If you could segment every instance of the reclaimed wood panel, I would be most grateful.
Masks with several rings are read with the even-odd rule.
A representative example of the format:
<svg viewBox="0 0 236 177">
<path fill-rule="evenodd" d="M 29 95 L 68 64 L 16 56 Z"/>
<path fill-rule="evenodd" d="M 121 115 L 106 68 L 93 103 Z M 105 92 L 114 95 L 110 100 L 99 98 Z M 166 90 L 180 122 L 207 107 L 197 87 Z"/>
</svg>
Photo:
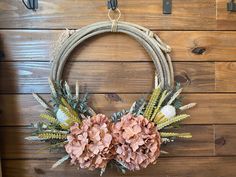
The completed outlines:
<svg viewBox="0 0 236 177">
<path fill-rule="evenodd" d="M 216 63 L 215 68 L 216 66 L 216 90 L 223 92 L 225 91 L 234 92 L 235 92 L 236 80 L 235 75 L 236 77 L 236 63 L 228 62 L 218 62 L 220 63 Z"/>
<path fill-rule="evenodd" d="M 156 31 L 163 41 L 172 47 L 171 57 L 173 61 L 236 61 L 236 31 L 160 31 Z M 62 32 L 62 30 L 1 30 L 0 34 L 2 38 L 0 46 L 0 58 L 4 61 L 50 61 L 52 57 L 53 46 Z M 144 49 L 140 44 L 130 37 L 125 35 L 115 33 L 117 34 L 108 34 L 100 35 L 85 42 L 74 51 L 70 57 L 70 61 L 152 61 Z M 192 51 L 198 48 L 203 48 L 203 53 L 193 53 Z"/>
<path fill-rule="evenodd" d="M 236 155 L 236 150 L 235 152 L 236 146 L 236 134 L 235 136 L 236 129 L 236 125 L 216 125 L 215 128 L 215 151 L 216 155 L 226 155 L 230 156 L 232 155 Z M 232 117 L 234 117 L 233 114 Z"/>
<path fill-rule="evenodd" d="M 122 93 L 149 92 L 152 90 L 154 82 L 154 66 L 152 62 L 93 62 L 75 62 L 67 64 L 64 73 L 65 79 L 74 84 L 76 80 L 79 80 L 82 86 L 86 86 L 89 93 L 111 93 L 118 92 Z M 0 75 L 5 75 L 9 77 L 1 77 L 0 84 L 1 82 L 0 91 L 2 93 L 30 93 L 34 92 L 41 93 L 48 93 L 49 89 L 47 79 L 49 77 L 50 63 L 46 62 L 0 62 Z M 176 81 L 184 85 L 182 86 L 187 86 L 185 90 L 187 92 L 211 92 L 215 91 L 215 64 L 210 62 L 206 63 L 196 62 L 179 62 L 174 64 Z"/>
<path fill-rule="evenodd" d="M 216 0 L 216 14 L 217 24 L 217 28 L 223 30 L 231 30 L 231 29 L 235 30 L 236 28 L 236 13 L 234 12 L 227 11 L 227 3 L 230 1 L 226 0 Z"/>
<path fill-rule="evenodd" d="M 49 146 L 44 143 L 36 142 L 31 142 L 24 139 L 25 137 L 30 136 L 33 130 L 29 128 L 20 128 L 16 127 L 12 128 L 5 127 L 1 127 L 0 131 L 0 135 L 2 143 L 0 149 L 2 153 L 2 158 L 7 159 L 23 159 L 27 158 L 32 159 L 38 158 L 36 159 L 53 158 L 58 158 L 62 157 L 64 153 L 62 152 L 59 154 L 55 152 L 51 154 L 48 149 Z M 169 152 L 169 154 L 163 156 L 167 157 L 168 156 L 212 156 L 214 152 L 213 127 L 211 126 L 182 126 L 181 130 L 176 129 L 175 131 L 187 132 L 191 132 L 194 138 L 190 139 L 176 139 L 175 143 L 171 143 L 162 146 L 162 150 Z"/>
<path fill-rule="evenodd" d="M 156 165 L 152 165 L 144 170 L 133 172 L 129 172 L 124 176 L 135 177 L 139 176 L 148 177 L 152 176 L 159 177 L 167 176 L 172 177 L 220 177 L 231 177 L 236 176 L 235 166 L 236 162 L 236 157 L 183 157 L 176 158 L 161 158 Z M 54 170 L 49 169 L 56 160 L 43 160 L 45 161 L 37 160 L 3 160 L 3 176 L 11 177 L 15 177 L 15 175 L 24 177 L 41 176 L 48 176 L 52 177 L 65 176 L 81 176 L 79 177 L 91 176 L 91 177 L 99 175 L 99 171 L 92 171 L 82 170 L 78 171 L 75 167 L 71 167 L 68 163 L 63 164 L 62 166 Z M 105 172 L 104 177 L 109 177 L 111 176 L 116 177 L 120 177 L 122 174 L 118 172 L 114 169 L 109 169 Z"/>
<path fill-rule="evenodd" d="M 21 1 L 9 0 L 1 0 L 0 5 L 1 9 L 0 14 L 0 28 L 60 28 L 62 29 L 67 28 L 76 28 L 99 21 L 108 20 L 107 15 L 106 1 L 94 1 L 82 0 L 78 1 L 70 0 L 50 0 L 52 1 L 42 0 L 39 3 L 39 10 L 35 12 L 29 10 L 24 7 Z M 127 1 L 125 0 L 119 0 L 119 6 L 122 12 L 122 16 L 121 20 L 123 20 L 135 23 L 154 29 L 195 29 L 208 30 L 216 28 L 216 21 L 215 0 L 177 0 L 172 4 L 174 5 L 172 15 L 164 15 L 162 11 L 162 0 L 148 0 L 148 4 L 146 0 L 139 0 L 139 2 L 132 0 Z"/>
<path fill-rule="evenodd" d="M 232 115 L 236 114 L 236 94 L 183 94 L 183 99 L 184 103 L 196 102 L 197 106 L 193 109 L 187 111 L 191 116 L 191 118 L 183 122 L 183 124 L 236 124 L 236 119 Z M 31 94 L 9 94 L 5 95 L 0 95 L 1 106 L 0 109 L 0 126 L 21 126 L 30 125 L 31 122 L 35 122 L 39 120 L 39 116 L 44 110 L 41 105 L 39 105 L 37 101 L 35 101 Z M 91 94 L 89 98 L 90 105 L 94 108 L 97 113 L 103 113 L 109 116 L 113 113 L 121 110 L 130 108 L 130 107 L 134 101 L 142 97 L 146 98 L 150 94 L 118 94 L 110 93 L 108 94 Z M 51 96 L 43 94 L 42 96 L 45 100 L 49 100 Z"/>
<path fill-rule="evenodd" d="M 172 47 L 172 55 L 175 71 L 175 80 L 184 86 L 184 103 L 193 102 L 199 103 L 194 109 L 186 111 L 191 115 L 190 119 L 182 123 L 180 131 L 184 131 L 193 133 L 193 138 L 188 140 L 177 139 L 176 143 L 161 147 L 170 154 L 160 156 L 158 164 L 143 170 L 126 174 L 125 176 L 188 177 L 231 177 L 236 176 L 235 168 L 236 162 L 235 142 L 236 118 L 236 63 L 236 13 L 227 12 L 226 8 L 227 0 L 177 0 L 173 1 L 172 15 L 162 15 L 162 0 L 119 0 L 119 4 L 122 14 L 121 20 L 137 23 L 151 29 L 160 36 L 162 40 Z M 0 0 L 0 138 L 3 176 L 11 177 L 70 176 L 99 176 L 99 171 L 92 172 L 85 170 L 78 171 L 75 167 L 70 167 L 69 162 L 54 170 L 49 169 L 61 156 L 56 153 L 49 153 L 44 144 L 26 141 L 24 137 L 28 136 L 32 130 L 26 126 L 33 122 L 39 120 L 39 114 L 45 110 L 30 96 L 32 92 L 43 93 L 43 98 L 49 98 L 49 89 L 47 81 L 50 69 L 51 51 L 56 40 L 65 28 L 76 29 L 88 24 L 107 19 L 106 1 L 39 0 L 39 9 L 35 12 L 26 9 L 20 0 Z M 131 38 L 122 34 L 104 34 L 88 40 L 81 45 L 71 54 L 69 62 L 65 69 L 64 78 L 69 80 L 69 83 L 74 84 L 75 80 L 79 80 L 83 91 L 86 90 L 92 94 L 90 103 L 98 112 L 102 112 L 108 115 L 124 108 L 129 108 L 133 101 L 141 96 L 146 97 L 153 88 L 154 67 L 150 58 L 140 44 Z M 121 176 L 115 169 L 108 169 L 104 176 L 116 177 Z"/>
<path fill-rule="evenodd" d="M 161 31 L 157 33 L 168 45 L 172 47 L 171 55 L 174 61 L 236 61 L 236 50 L 235 52 L 236 44 L 236 31 L 180 31 Z M 202 52 L 196 53 L 193 52 L 197 49 L 202 49 Z"/>
</svg>

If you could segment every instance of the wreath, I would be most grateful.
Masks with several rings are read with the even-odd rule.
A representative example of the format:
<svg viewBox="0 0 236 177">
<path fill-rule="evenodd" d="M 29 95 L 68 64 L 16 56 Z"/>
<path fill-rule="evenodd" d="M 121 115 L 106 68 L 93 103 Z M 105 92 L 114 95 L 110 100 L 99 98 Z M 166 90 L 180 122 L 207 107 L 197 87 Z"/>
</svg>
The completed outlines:
<svg viewBox="0 0 236 177">
<path fill-rule="evenodd" d="M 161 145 L 171 143 L 177 138 L 191 138 L 191 133 L 180 133 L 172 132 L 171 128 L 178 126 L 179 122 L 189 117 L 189 115 L 182 113 L 187 109 L 192 108 L 195 104 L 182 105 L 182 100 L 180 96 L 182 89 L 178 83 L 174 84 L 172 63 L 169 55 L 170 47 L 163 43 L 158 36 L 151 31 L 138 25 L 130 23 L 118 21 L 120 17 L 120 11 L 116 9 L 119 13 L 118 18 L 112 19 L 108 13 L 110 21 L 95 23 L 75 31 L 68 31 L 63 34 L 63 38 L 57 46 L 52 65 L 51 74 L 49 81 L 49 85 L 51 89 L 51 98 L 49 103 L 37 94 L 33 94 L 36 100 L 45 108 L 45 112 L 40 115 L 42 121 L 32 124 L 34 130 L 31 136 L 25 138 L 32 141 L 40 141 L 50 144 L 50 149 L 62 150 L 62 158 L 52 165 L 53 169 L 67 160 L 70 160 L 71 164 L 81 168 L 90 169 L 88 170 L 101 169 L 101 175 L 110 164 L 120 169 L 124 173 L 128 170 L 139 170 L 157 162 L 159 155 L 166 152 L 161 150 Z M 129 109 L 125 109 L 115 113 L 110 117 L 100 113 L 95 112 L 88 103 L 88 94 L 80 94 L 78 81 L 75 85 L 75 90 L 72 90 L 66 81 L 62 81 L 61 78 L 64 66 L 71 52 L 79 45 L 86 40 L 97 35 L 110 32 L 117 32 L 126 34 L 132 37 L 143 46 L 152 59 L 156 69 L 155 78 L 155 87 L 149 99 L 141 98 L 133 103 Z"/>
</svg>

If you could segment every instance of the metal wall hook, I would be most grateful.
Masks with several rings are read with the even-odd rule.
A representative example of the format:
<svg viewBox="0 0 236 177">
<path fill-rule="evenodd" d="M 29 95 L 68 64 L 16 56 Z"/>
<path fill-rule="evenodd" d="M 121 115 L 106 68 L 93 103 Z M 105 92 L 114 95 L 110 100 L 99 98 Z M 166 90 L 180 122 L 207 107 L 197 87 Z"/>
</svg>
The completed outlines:
<svg viewBox="0 0 236 177">
<path fill-rule="evenodd" d="M 234 0 L 230 0 L 227 4 L 227 10 L 232 12 L 236 12 L 236 2 L 235 4 Z"/>
<path fill-rule="evenodd" d="M 118 1 L 116 0 L 108 0 L 107 5 L 108 9 L 112 9 L 113 11 L 117 9 L 118 7 Z"/>
<path fill-rule="evenodd" d="M 171 14 L 172 12 L 172 0 L 163 0 L 163 14 Z"/>
<path fill-rule="evenodd" d="M 38 0 L 22 0 L 23 3 L 26 8 L 32 10 L 36 11 L 37 8 L 38 10 Z"/>
</svg>

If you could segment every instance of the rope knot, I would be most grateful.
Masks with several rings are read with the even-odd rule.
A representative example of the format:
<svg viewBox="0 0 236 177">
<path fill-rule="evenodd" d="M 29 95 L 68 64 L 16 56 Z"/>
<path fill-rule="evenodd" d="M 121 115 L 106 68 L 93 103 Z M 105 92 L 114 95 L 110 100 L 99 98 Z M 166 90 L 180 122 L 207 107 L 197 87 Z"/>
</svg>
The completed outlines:
<svg viewBox="0 0 236 177">
<path fill-rule="evenodd" d="M 115 20 L 110 21 L 112 22 L 111 28 L 111 32 L 117 32 L 118 24 L 118 22 L 119 21 Z"/>
</svg>

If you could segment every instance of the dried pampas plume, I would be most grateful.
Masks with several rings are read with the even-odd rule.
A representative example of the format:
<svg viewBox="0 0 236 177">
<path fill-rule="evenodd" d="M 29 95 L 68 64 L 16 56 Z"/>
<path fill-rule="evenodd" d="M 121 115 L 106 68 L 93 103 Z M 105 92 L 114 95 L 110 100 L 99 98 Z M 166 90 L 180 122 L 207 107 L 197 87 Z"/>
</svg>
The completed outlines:
<svg viewBox="0 0 236 177">
<path fill-rule="evenodd" d="M 67 39 L 78 30 L 71 30 L 67 28 L 60 34 L 61 35 L 57 38 L 59 39 L 52 45 L 51 51 L 52 51 L 50 55 L 51 61 L 52 63 L 54 59 L 62 46 L 62 45 L 65 41 Z"/>
</svg>

